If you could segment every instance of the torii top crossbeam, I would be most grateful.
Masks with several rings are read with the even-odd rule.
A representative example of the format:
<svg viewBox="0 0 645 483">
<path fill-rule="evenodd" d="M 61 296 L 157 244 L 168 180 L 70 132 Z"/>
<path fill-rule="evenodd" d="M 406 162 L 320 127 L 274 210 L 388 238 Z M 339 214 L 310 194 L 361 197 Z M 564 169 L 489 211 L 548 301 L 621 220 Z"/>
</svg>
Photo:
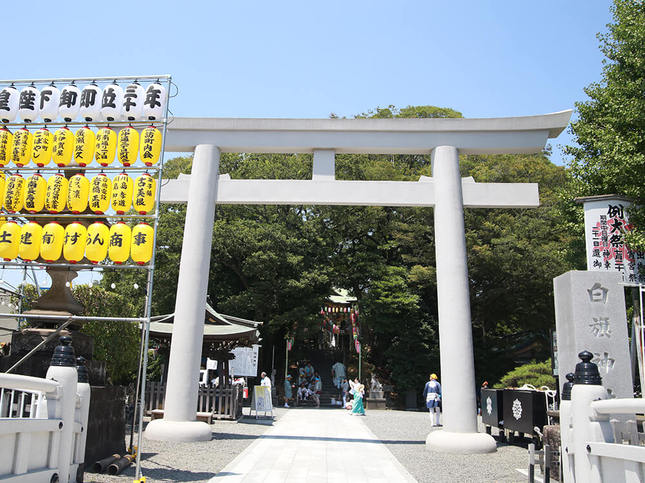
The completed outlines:
<svg viewBox="0 0 645 483">
<path fill-rule="evenodd" d="M 165 150 L 173 152 L 192 152 L 197 144 L 208 144 L 217 146 L 221 152 L 268 153 L 310 153 L 318 149 L 332 149 L 337 153 L 402 154 L 428 154 L 434 147 L 442 145 L 454 146 L 463 154 L 536 153 L 543 149 L 547 139 L 557 137 L 568 124 L 572 110 L 536 116 L 473 119 L 453 118 L 410 119 L 404 118 L 384 119 L 271 119 L 233 118 L 176 118 L 169 124 Z"/>
</svg>

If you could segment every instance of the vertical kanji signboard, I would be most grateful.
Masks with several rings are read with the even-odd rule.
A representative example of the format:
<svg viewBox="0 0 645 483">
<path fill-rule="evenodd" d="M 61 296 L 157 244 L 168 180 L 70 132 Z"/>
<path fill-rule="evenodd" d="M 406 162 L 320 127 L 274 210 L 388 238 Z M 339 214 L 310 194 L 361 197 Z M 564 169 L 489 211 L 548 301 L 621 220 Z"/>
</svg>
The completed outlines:
<svg viewBox="0 0 645 483">
<path fill-rule="evenodd" d="M 629 223 L 627 210 L 631 204 L 627 199 L 611 195 L 605 195 L 579 199 L 584 205 L 585 236 L 587 260 L 587 269 L 591 271 L 614 271 L 620 273 L 623 282 L 635 284 L 640 283 L 645 283 L 645 253 L 631 250 L 625 243 L 624 234 L 632 230 L 633 226 Z"/>
</svg>

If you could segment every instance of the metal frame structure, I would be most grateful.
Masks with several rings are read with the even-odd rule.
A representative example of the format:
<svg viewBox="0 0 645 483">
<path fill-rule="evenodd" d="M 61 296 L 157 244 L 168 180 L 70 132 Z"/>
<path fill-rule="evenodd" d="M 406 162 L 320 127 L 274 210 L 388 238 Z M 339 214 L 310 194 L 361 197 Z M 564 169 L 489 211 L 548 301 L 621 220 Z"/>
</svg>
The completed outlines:
<svg viewBox="0 0 645 483">
<path fill-rule="evenodd" d="M 112 317 L 72 316 L 66 317 L 66 323 L 77 321 L 118 321 L 142 323 L 140 362 L 137 385 L 139 389 L 137 395 L 139 426 L 136 460 L 136 479 L 141 477 L 141 466 L 140 461 L 142 438 L 141 424 L 145 406 L 145 388 L 146 384 L 149 334 L 154 276 L 156 249 L 159 219 L 159 210 L 167 128 L 169 120 L 169 103 L 172 84 L 172 76 L 168 74 L 155 75 L 94 77 L 0 80 L 0 85 L 23 85 L 76 82 L 88 82 L 107 83 L 115 81 L 158 81 L 166 86 L 166 110 L 163 119 L 152 121 L 121 121 L 109 122 L 105 121 L 41 122 L 15 122 L 3 124 L 8 127 L 69 126 L 83 126 L 142 127 L 153 126 L 162 128 L 162 146 L 158 165 L 153 167 L 134 166 L 126 168 L 122 167 L 70 166 L 62 168 L 45 167 L 41 168 L 31 166 L 19 167 L 2 167 L 0 171 L 11 172 L 61 172 L 67 169 L 81 171 L 112 172 L 156 172 L 156 191 L 154 210 L 148 215 L 117 214 L 99 215 L 82 214 L 78 215 L 65 214 L 25 213 L 8 213 L 0 209 L 0 215 L 20 219 L 42 218 L 65 219 L 95 218 L 112 219 L 145 219 L 152 220 L 153 228 L 153 248 L 151 260 L 147 265 L 85 264 L 28 262 L 0 262 L 0 268 L 21 268 L 68 267 L 69 269 L 86 270 L 141 269 L 147 270 L 146 293 L 143 317 L 128 318 L 124 317 Z M 35 315 L 19 314 L 21 318 L 46 320 L 60 319 L 60 316 Z M 16 314 L 0 314 L 0 317 L 11 316 L 15 318 Z M 134 421 L 131 429 L 134 433 Z"/>
</svg>

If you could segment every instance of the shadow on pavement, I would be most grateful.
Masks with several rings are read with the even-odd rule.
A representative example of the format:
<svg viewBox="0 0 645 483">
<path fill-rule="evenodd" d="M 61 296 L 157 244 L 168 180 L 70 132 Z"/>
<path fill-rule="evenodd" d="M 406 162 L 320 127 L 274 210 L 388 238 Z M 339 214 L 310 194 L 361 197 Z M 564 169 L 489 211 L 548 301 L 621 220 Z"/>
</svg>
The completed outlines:
<svg viewBox="0 0 645 483">
<path fill-rule="evenodd" d="M 349 438 L 320 437 L 316 436 L 281 435 L 262 435 L 257 438 L 266 439 L 278 439 L 297 440 L 320 441 L 347 442 L 354 443 L 401 444 L 425 444 L 425 441 L 417 440 L 385 440 L 371 439 Z"/>
</svg>

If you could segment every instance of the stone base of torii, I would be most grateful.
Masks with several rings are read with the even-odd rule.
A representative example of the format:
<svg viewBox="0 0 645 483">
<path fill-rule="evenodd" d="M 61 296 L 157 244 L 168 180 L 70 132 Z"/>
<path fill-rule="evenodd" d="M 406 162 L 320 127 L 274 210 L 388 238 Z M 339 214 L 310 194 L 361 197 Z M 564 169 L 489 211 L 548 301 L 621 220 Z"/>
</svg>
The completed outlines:
<svg viewBox="0 0 645 483">
<path fill-rule="evenodd" d="M 188 202 L 176 302 L 175 321 L 171 346 L 164 419 L 154 420 L 147 427 L 145 436 L 150 439 L 177 441 L 211 440 L 211 427 L 196 420 L 200 353 L 215 204 L 312 204 L 391 206 L 434 206 L 441 373 L 443 396 L 443 429 L 430 433 L 426 442 L 429 447 L 445 452 L 482 453 L 496 451 L 495 439 L 477 431 L 475 379 L 463 207 L 526 208 L 539 206 L 538 188 L 536 184 L 477 183 L 460 177 L 459 154 L 530 153 L 541 152 L 548 138 L 556 137 L 568 124 L 571 110 L 547 115 L 511 118 L 477 119 L 175 119 L 169 129 L 166 144 L 167 151 L 194 151 L 192 174 L 168 182 L 162 189 L 162 202 Z M 432 154 L 432 178 L 423 177 L 417 182 L 369 181 L 335 181 L 335 153 L 355 153 Z M 313 179 L 309 181 L 295 180 L 232 180 L 226 175 L 219 175 L 220 152 L 277 153 L 313 152 Z"/>
</svg>

